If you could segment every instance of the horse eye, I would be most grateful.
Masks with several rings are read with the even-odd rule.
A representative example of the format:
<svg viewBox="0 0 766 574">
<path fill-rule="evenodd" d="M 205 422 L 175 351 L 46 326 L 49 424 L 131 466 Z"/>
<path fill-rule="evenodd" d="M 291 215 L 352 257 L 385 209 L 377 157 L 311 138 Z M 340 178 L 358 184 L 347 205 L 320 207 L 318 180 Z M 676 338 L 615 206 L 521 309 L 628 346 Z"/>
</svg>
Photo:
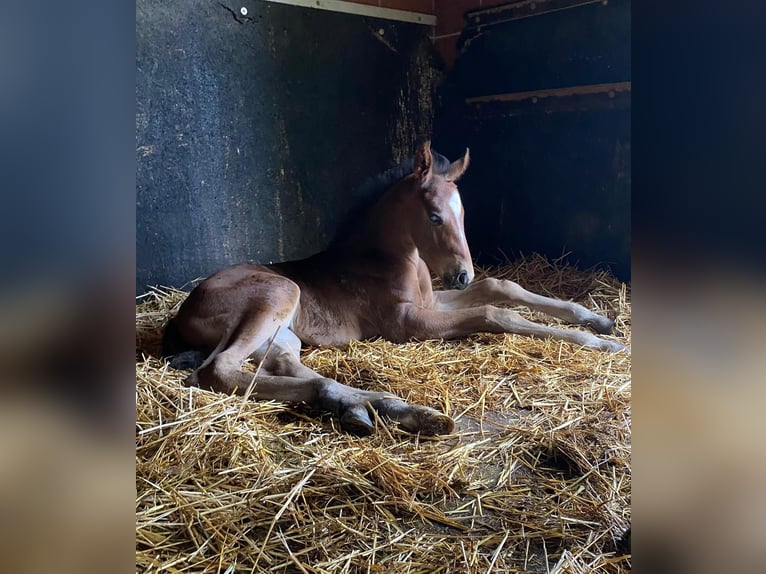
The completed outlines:
<svg viewBox="0 0 766 574">
<path fill-rule="evenodd" d="M 433 213 L 430 213 L 429 217 L 432 223 L 436 225 L 441 225 L 443 222 L 442 218 L 437 214 L 432 212 Z"/>
</svg>

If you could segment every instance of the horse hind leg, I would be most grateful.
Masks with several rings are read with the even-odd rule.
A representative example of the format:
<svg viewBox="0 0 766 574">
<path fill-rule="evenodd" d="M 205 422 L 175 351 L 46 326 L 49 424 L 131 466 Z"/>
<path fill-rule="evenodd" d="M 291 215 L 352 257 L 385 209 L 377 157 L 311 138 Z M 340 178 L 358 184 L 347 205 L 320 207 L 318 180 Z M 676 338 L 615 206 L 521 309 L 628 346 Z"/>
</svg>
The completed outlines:
<svg viewBox="0 0 766 574">
<path fill-rule="evenodd" d="M 300 289 L 295 283 L 285 278 L 262 272 L 248 272 L 243 274 L 241 269 L 235 267 L 210 277 L 194 289 L 166 330 L 166 339 L 173 340 L 173 330 L 181 334 L 191 349 L 207 349 L 207 358 L 200 363 L 195 357 L 189 357 L 189 366 L 197 368 L 186 380 L 187 384 L 207 388 L 228 394 L 234 392 L 243 393 L 252 379 L 240 368 L 248 356 L 271 339 L 280 328 L 286 328 L 294 314 L 300 298 Z M 178 364 L 187 358 L 182 354 L 172 359 L 171 366 Z"/>
<path fill-rule="evenodd" d="M 437 410 L 422 406 L 412 405 L 388 393 L 366 391 L 350 387 L 332 379 L 324 377 L 302 364 L 299 357 L 300 341 L 288 328 L 300 295 L 297 285 L 293 291 L 283 288 L 280 296 L 271 295 L 268 307 L 252 308 L 239 316 L 239 321 L 227 330 L 214 350 L 197 370 L 187 378 L 187 384 L 211 389 L 228 394 L 248 395 L 255 400 L 272 400 L 291 403 L 304 403 L 314 410 L 333 414 L 338 417 L 343 429 L 354 434 L 367 434 L 374 429 L 373 410 L 379 415 L 399 422 L 405 430 L 431 435 L 448 434 L 454 427 L 453 420 Z M 250 357 L 260 366 L 257 375 L 243 370 L 242 365 Z"/>
<path fill-rule="evenodd" d="M 390 393 L 367 391 L 345 385 L 333 379 L 324 377 L 302 364 L 299 357 L 300 339 L 288 330 L 278 333 L 271 348 L 266 354 L 262 349 L 252 357 L 261 364 L 262 371 L 266 376 L 255 381 L 255 398 L 281 400 L 292 402 L 306 402 L 313 410 L 331 413 L 339 419 L 342 430 L 357 435 L 366 435 L 374 430 L 374 412 L 382 418 L 388 418 L 399 423 L 405 430 L 430 436 L 448 434 L 454 429 L 454 421 L 446 415 L 430 407 L 410 404 Z"/>
<path fill-rule="evenodd" d="M 297 309 L 301 294 L 298 285 L 286 278 L 269 273 L 253 272 L 249 267 L 234 267 L 210 277 L 192 292 L 174 320 L 166 341 L 171 344 L 179 326 L 185 334 L 184 345 L 213 349 L 202 364 L 186 380 L 186 384 L 208 388 L 228 394 L 236 393 L 256 399 L 300 403 L 305 403 L 314 409 L 332 413 L 339 417 L 343 428 L 351 432 L 366 433 L 373 429 L 373 411 L 397 421 L 407 430 L 431 435 L 450 433 L 455 425 L 449 417 L 431 408 L 411 405 L 390 394 L 359 390 L 321 376 L 300 363 L 300 341 L 290 329 L 290 323 Z M 242 369 L 243 362 L 252 357 L 260 367 L 257 376 Z M 167 351 L 180 351 L 168 343 Z"/>
</svg>

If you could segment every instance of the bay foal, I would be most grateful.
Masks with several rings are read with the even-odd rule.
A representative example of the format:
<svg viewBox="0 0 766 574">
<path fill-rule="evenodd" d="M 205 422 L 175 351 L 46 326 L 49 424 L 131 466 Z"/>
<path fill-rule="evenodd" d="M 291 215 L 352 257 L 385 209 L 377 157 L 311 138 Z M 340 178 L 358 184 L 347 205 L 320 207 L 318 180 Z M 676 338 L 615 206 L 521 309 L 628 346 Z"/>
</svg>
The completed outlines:
<svg viewBox="0 0 766 574">
<path fill-rule="evenodd" d="M 202 350 L 208 355 L 186 382 L 226 393 L 245 393 L 253 382 L 250 396 L 255 399 L 305 403 L 318 410 L 333 413 L 347 431 L 365 434 L 374 426 L 370 410 L 398 422 L 404 429 L 433 436 L 452 432 L 455 423 L 445 414 L 426 406 L 410 405 L 391 394 L 356 389 L 322 376 L 300 363 L 301 342 L 312 345 L 342 345 L 354 340 L 382 337 L 397 343 L 413 339 L 455 339 L 479 332 L 510 333 L 558 339 L 602 351 L 618 351 L 626 347 L 581 330 L 555 328 L 528 321 L 511 309 L 497 306 L 522 304 L 571 323 L 585 325 L 600 333 L 611 333 L 614 322 L 577 304 L 530 293 L 514 282 L 489 278 L 473 283 L 474 271 L 464 231 L 464 212 L 456 182 L 469 165 L 469 153 L 452 163 L 431 151 L 428 141 L 417 149 L 411 171 L 388 188 L 366 212 L 354 221 L 341 241 L 336 241 L 329 249 L 307 259 L 271 265 L 241 264 L 218 271 L 198 285 L 184 302 L 166 332 L 165 355 L 186 348 Z M 261 365 L 257 378 L 241 369 L 247 357 Z M 432 290 L 431 271 L 441 277 L 448 290 Z"/>
</svg>

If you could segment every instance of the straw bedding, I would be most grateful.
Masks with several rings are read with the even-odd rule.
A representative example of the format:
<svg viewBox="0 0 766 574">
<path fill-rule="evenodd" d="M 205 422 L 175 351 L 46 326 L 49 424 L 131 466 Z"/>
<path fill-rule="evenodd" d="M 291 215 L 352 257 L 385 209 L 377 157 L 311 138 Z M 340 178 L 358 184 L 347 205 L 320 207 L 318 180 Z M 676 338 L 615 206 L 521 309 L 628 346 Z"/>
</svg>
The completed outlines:
<svg viewBox="0 0 766 574">
<path fill-rule="evenodd" d="M 346 348 L 309 348 L 302 353 L 305 364 L 344 383 L 367 389 L 392 391 L 412 402 L 438 407 L 458 421 L 455 434 L 434 440 L 411 435 L 379 420 L 376 433 L 362 439 L 338 431 L 333 418 L 312 418 L 303 406 L 249 401 L 182 385 L 186 372 L 173 371 L 157 358 L 162 327 L 186 295 L 180 291 L 159 288 L 140 298 L 137 308 L 136 563 L 140 572 L 369 572 L 373 573 L 500 572 L 630 572 L 629 536 L 630 518 L 630 356 L 581 349 L 571 344 L 509 335 L 480 334 L 461 341 L 427 341 L 396 345 L 382 340 L 350 343 Z M 532 291 L 577 301 L 617 317 L 618 339 L 630 342 L 630 304 L 628 288 L 603 271 L 586 272 L 536 256 L 482 273 L 515 280 Z M 556 320 L 523 311 L 528 317 L 550 323 Z"/>
</svg>

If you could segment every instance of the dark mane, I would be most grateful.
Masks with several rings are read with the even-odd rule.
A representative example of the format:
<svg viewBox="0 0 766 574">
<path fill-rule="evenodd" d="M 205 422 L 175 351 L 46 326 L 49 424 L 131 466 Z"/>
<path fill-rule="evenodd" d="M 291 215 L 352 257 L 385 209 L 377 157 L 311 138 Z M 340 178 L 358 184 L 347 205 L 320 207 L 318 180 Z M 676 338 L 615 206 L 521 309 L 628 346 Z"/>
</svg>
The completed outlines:
<svg viewBox="0 0 766 574">
<path fill-rule="evenodd" d="M 343 219 L 332 241 L 333 246 L 337 244 L 348 236 L 354 225 L 365 212 L 369 210 L 382 193 L 398 181 L 413 172 L 414 157 L 410 156 L 397 165 L 375 176 L 367 178 L 357 189 L 354 194 L 354 204 L 349 210 Z M 447 172 L 451 163 L 449 159 L 432 149 L 433 165 L 433 172 L 442 175 Z"/>
</svg>

